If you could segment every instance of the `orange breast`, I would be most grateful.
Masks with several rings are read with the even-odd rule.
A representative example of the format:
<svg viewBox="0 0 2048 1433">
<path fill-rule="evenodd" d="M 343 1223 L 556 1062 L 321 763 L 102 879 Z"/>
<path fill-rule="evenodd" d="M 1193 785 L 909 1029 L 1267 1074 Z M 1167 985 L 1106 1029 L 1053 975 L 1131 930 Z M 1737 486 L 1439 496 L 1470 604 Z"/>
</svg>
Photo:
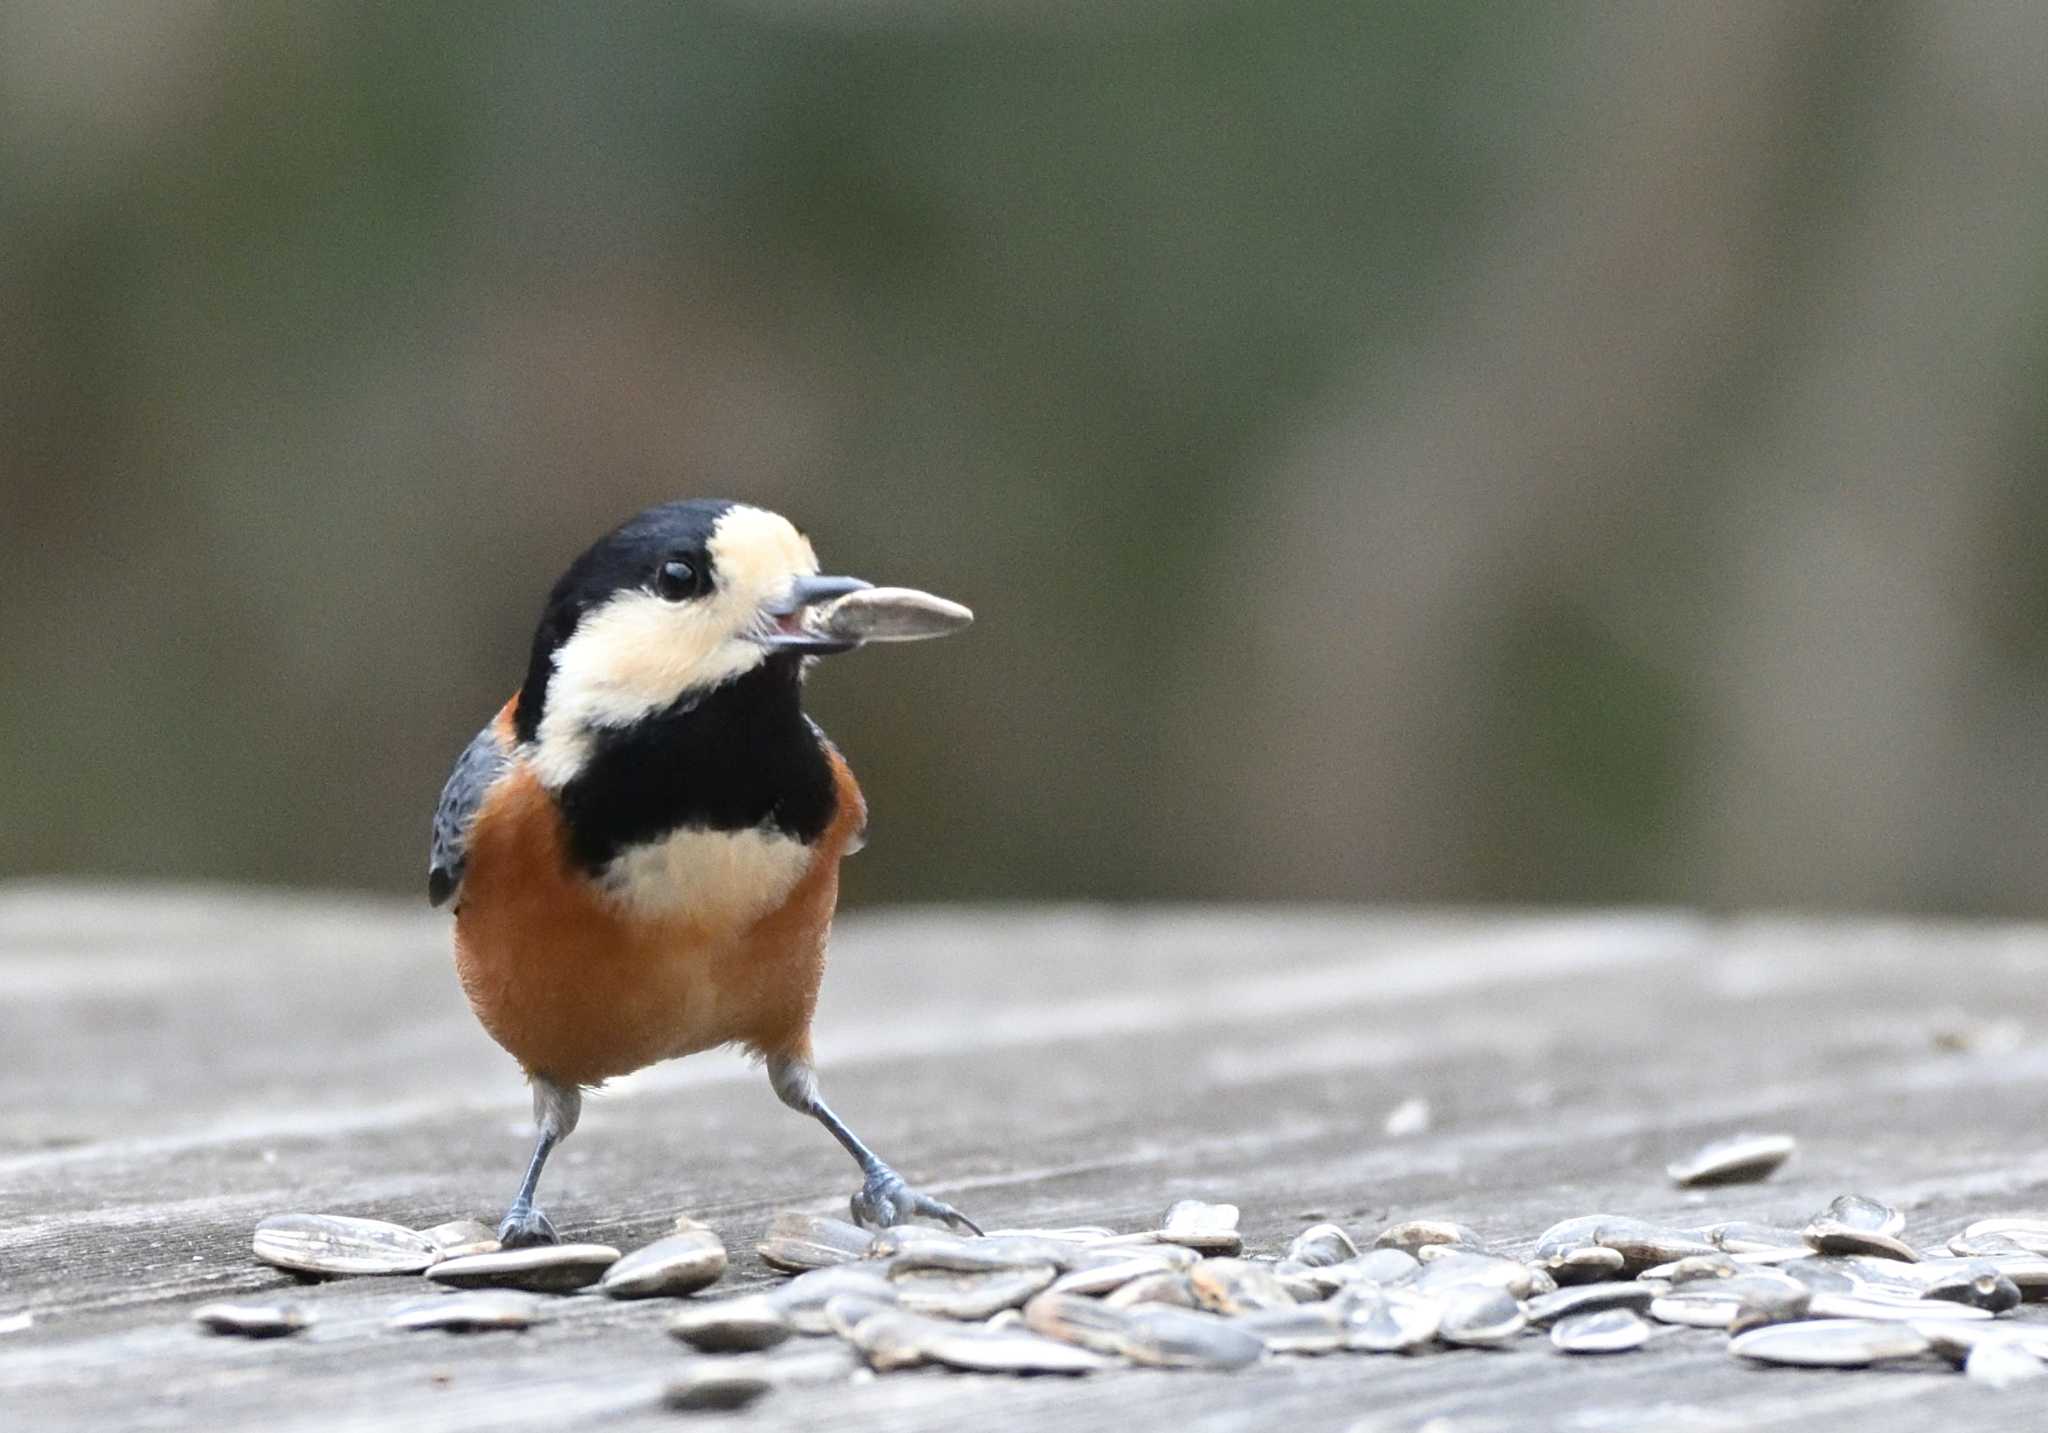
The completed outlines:
<svg viewBox="0 0 2048 1433">
<path fill-rule="evenodd" d="M 687 908 L 656 912 L 614 901 L 572 868 L 567 856 L 567 834 L 557 805 L 529 770 L 518 763 L 486 801 L 475 820 L 455 928 L 456 965 L 464 990 L 485 1029 L 530 1072 L 589 1085 L 666 1059 L 733 1042 L 765 1054 L 805 1054 L 837 894 L 839 861 L 866 816 L 861 794 L 842 758 L 831 752 L 839 806 L 801 878 L 778 906 L 744 924 L 697 917 Z M 743 908 L 745 901 L 727 901 L 720 909 Z"/>
</svg>

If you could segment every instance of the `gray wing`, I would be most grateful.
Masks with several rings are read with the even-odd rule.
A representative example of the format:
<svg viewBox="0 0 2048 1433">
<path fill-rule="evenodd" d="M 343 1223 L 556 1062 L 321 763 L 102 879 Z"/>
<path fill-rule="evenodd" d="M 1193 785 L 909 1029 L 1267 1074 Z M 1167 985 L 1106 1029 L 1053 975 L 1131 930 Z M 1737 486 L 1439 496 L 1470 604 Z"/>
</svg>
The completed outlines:
<svg viewBox="0 0 2048 1433">
<path fill-rule="evenodd" d="M 509 754 L 492 721 L 475 736 L 457 760 L 443 790 L 433 821 L 428 882 L 429 903 L 437 907 L 447 902 L 459 889 L 465 868 L 471 824 L 486 795 L 508 764 Z"/>
</svg>

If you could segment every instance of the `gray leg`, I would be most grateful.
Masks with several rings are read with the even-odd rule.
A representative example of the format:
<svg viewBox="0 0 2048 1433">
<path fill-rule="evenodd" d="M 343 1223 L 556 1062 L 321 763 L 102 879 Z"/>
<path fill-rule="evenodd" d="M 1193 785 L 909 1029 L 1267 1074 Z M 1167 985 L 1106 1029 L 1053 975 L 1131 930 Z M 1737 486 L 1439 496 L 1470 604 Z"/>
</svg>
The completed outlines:
<svg viewBox="0 0 2048 1433">
<path fill-rule="evenodd" d="M 813 1070 L 808 1061 L 772 1056 L 768 1063 L 770 1079 L 778 1097 L 791 1108 L 818 1120 L 857 1161 L 864 1175 L 863 1187 L 851 1197 L 851 1209 L 855 1222 L 870 1228 L 888 1227 L 918 1216 L 935 1218 L 978 1235 L 982 1232 L 976 1224 L 950 1205 L 927 1196 L 912 1188 L 885 1162 L 875 1155 L 821 1099 Z"/>
<path fill-rule="evenodd" d="M 531 1076 L 535 1119 L 538 1127 L 537 1142 L 525 1176 L 497 1231 L 500 1244 L 507 1249 L 557 1243 L 558 1237 L 550 1221 L 533 1203 L 541 1172 L 555 1145 L 573 1131 L 580 1119 L 581 1091 L 577 1086 L 560 1084 L 543 1076 Z"/>
</svg>

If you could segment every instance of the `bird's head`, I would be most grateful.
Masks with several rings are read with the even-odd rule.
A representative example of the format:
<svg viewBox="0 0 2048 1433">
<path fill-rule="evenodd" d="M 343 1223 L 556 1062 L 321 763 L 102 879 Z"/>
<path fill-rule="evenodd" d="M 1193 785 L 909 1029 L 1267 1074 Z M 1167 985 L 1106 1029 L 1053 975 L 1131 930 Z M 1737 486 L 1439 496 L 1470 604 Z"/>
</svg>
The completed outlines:
<svg viewBox="0 0 2048 1433">
<path fill-rule="evenodd" d="M 806 607 L 868 586 L 856 578 L 820 576 L 811 543 L 786 518 L 763 509 L 726 501 L 696 500 L 665 504 L 645 511 L 597 541 L 574 562 L 553 589 L 535 635 L 529 668 L 514 714 L 518 737 L 531 745 L 542 780 L 559 785 L 579 771 L 597 734 L 608 728 L 623 728 L 776 662 L 793 670 L 803 657 L 847 650 L 857 644 L 804 630 Z"/>
</svg>

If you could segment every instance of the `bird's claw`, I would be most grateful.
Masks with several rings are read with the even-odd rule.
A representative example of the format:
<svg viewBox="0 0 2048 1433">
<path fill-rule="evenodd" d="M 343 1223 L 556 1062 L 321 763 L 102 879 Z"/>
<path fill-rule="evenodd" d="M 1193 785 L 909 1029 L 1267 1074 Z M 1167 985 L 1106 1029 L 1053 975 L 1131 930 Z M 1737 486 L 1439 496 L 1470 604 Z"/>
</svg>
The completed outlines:
<svg viewBox="0 0 2048 1433">
<path fill-rule="evenodd" d="M 509 1249 L 553 1245 L 559 1243 L 559 1238 L 551 1222 L 544 1213 L 528 1204 L 516 1204 L 509 1209 L 498 1227 L 497 1238 L 502 1248 Z"/>
<path fill-rule="evenodd" d="M 870 1174 L 849 1202 L 855 1224 L 874 1229 L 887 1228 L 917 1217 L 936 1219 L 964 1232 L 981 1235 L 981 1228 L 951 1205 L 923 1194 L 910 1186 L 892 1170 L 883 1167 Z"/>
</svg>

